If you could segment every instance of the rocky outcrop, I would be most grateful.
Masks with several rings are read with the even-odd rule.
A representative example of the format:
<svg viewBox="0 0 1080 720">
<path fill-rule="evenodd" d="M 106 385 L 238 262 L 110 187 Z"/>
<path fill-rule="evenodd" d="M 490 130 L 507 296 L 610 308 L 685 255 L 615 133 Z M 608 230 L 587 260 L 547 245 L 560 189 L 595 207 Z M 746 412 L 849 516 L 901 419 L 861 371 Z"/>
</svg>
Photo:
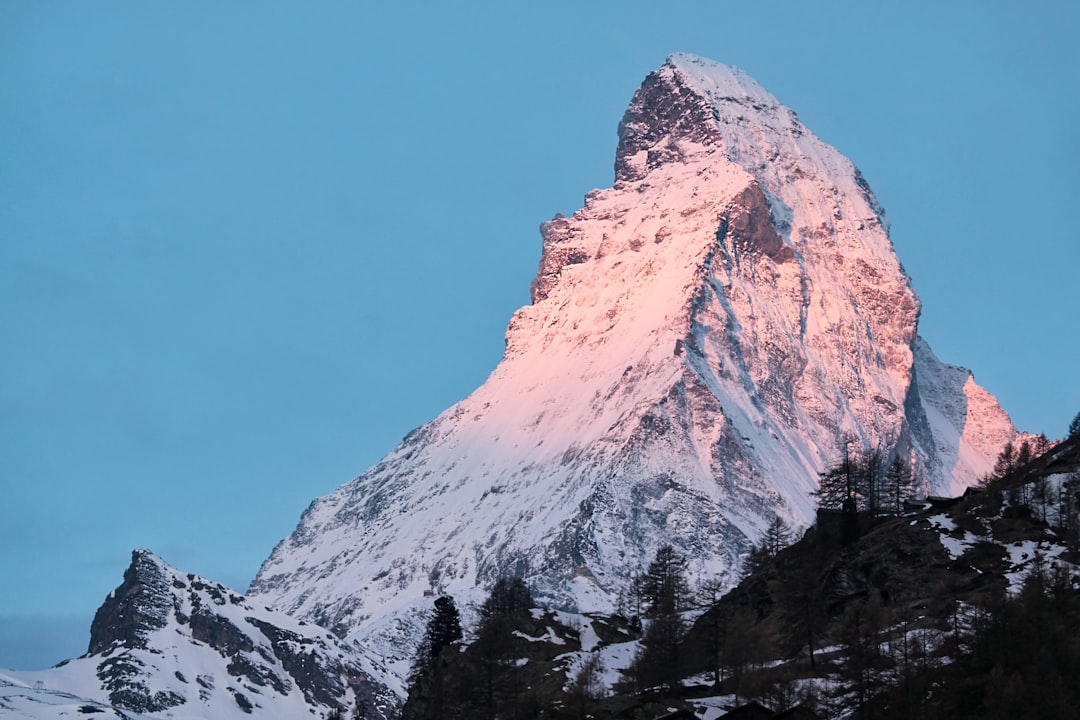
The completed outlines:
<svg viewBox="0 0 1080 720">
<path fill-rule="evenodd" d="M 116 647 L 145 648 L 148 632 L 166 627 L 172 610 L 172 592 L 168 578 L 156 558 L 147 550 L 141 549 L 133 551 L 131 564 L 125 571 L 122 584 L 111 593 L 97 611 L 91 625 L 91 633 L 88 654 L 102 655 Z"/>
</svg>

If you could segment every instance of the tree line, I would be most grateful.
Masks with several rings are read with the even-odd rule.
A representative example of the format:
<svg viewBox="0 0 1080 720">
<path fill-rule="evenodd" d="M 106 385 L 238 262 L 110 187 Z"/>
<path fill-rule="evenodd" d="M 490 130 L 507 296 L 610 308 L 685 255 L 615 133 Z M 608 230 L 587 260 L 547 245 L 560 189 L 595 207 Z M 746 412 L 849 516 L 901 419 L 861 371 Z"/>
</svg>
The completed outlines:
<svg viewBox="0 0 1080 720">
<path fill-rule="evenodd" d="M 408 694 L 402 713 L 403 720 L 526 718 L 538 716 L 539 699 L 527 684 L 517 660 L 527 654 L 520 637 L 537 631 L 531 612 L 535 604 L 531 592 L 522 579 L 505 577 L 497 581 L 479 610 L 479 617 L 466 653 L 459 611 L 451 595 L 435 599 L 433 609 L 409 676 Z"/>
</svg>

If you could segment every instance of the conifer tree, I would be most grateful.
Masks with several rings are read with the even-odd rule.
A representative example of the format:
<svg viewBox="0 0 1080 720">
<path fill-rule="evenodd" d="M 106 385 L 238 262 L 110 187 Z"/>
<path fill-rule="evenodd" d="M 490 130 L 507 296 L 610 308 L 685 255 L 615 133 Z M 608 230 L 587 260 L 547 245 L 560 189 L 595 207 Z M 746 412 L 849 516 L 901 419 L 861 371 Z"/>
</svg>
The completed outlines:
<svg viewBox="0 0 1080 720">
<path fill-rule="evenodd" d="M 774 557 L 782 550 L 791 544 L 792 540 L 792 529 L 778 516 L 772 520 L 767 528 L 762 542 L 764 549 L 770 557 Z"/>
<path fill-rule="evenodd" d="M 689 586 L 686 577 L 687 560 L 670 545 L 665 545 L 657 551 L 645 574 L 638 579 L 636 591 L 645 606 L 648 620 L 641 642 L 642 647 L 625 674 L 638 691 L 657 686 L 673 689 L 681 683 L 680 648 L 685 627 L 678 613 L 684 608 L 689 596 Z"/>
<path fill-rule="evenodd" d="M 588 712 L 589 704 L 605 696 L 606 689 L 603 679 L 604 666 L 601 656 L 597 653 L 592 653 L 587 656 L 572 678 L 568 690 L 568 708 L 578 720 L 582 720 L 591 716 Z"/>
<path fill-rule="evenodd" d="M 1021 443 L 1019 450 L 1017 454 L 1015 467 L 1019 468 L 1030 462 L 1033 456 L 1032 450 L 1032 446 L 1029 440 L 1025 439 Z"/>
<path fill-rule="evenodd" d="M 637 588 L 638 595 L 645 605 L 647 617 L 662 614 L 672 614 L 684 608 L 689 595 L 689 586 L 686 578 L 687 560 L 670 545 L 665 545 L 657 551 L 645 574 L 638 579 Z"/>
<path fill-rule="evenodd" d="M 911 470 L 898 453 L 891 462 L 886 473 L 885 486 L 885 492 L 888 497 L 886 503 L 894 514 L 899 515 L 903 510 L 903 504 L 911 495 L 914 489 L 914 480 Z"/>
<path fill-rule="evenodd" d="M 676 614 L 658 614 L 649 620 L 641 640 L 641 648 L 624 675 L 628 676 L 634 687 L 639 692 L 658 687 L 673 690 L 681 685 L 682 669 L 680 650 L 685 628 L 681 618 Z"/>
<path fill-rule="evenodd" d="M 430 658 L 433 660 L 438 657 L 444 648 L 462 639 L 463 635 L 460 619 L 460 615 L 452 596 L 442 596 L 434 601 L 434 614 L 427 628 L 425 639 Z"/>
<path fill-rule="evenodd" d="M 813 493 L 819 498 L 819 511 L 823 510 L 841 513 L 841 536 L 845 544 L 855 541 L 861 534 L 858 512 L 866 509 L 867 491 L 865 485 L 865 475 L 847 450 L 850 443 L 845 443 L 843 460 L 835 466 L 819 474 L 819 489 Z"/>
<path fill-rule="evenodd" d="M 516 706 L 523 689 L 519 669 L 514 663 L 515 653 L 515 631 L 530 631 L 531 610 L 535 605 L 531 592 L 522 579 L 503 577 L 498 579 L 481 608 L 473 648 L 479 664 L 479 675 L 473 679 L 473 703 L 477 706 L 471 717 L 494 719 L 500 716 L 500 709 Z"/>
<path fill-rule="evenodd" d="M 715 605 L 722 597 L 727 587 L 725 583 L 718 579 L 711 579 L 702 583 L 697 590 L 697 599 L 699 606 L 707 609 L 698 621 L 705 630 L 706 652 L 713 679 L 714 685 L 719 687 L 721 680 L 721 657 L 725 639 L 726 619 Z"/>
<path fill-rule="evenodd" d="M 488 622 L 503 618 L 518 618 L 529 613 L 530 609 L 535 605 L 532 595 L 525 583 L 519 578 L 502 577 L 497 580 L 488 597 L 480 609 L 481 626 Z"/>
<path fill-rule="evenodd" d="M 864 502 L 866 510 L 870 513 L 871 517 L 877 516 L 883 504 L 882 500 L 885 493 L 885 484 L 886 476 L 884 459 L 880 450 L 873 449 L 863 455 L 858 465 L 858 472 L 861 482 L 861 491 L 865 498 Z"/>
<path fill-rule="evenodd" d="M 1015 450 L 1011 442 L 1005 445 L 997 457 L 993 471 L 993 476 L 999 479 L 1011 472 L 1017 467 L 1017 460 Z"/>
<path fill-rule="evenodd" d="M 1080 470 L 1075 470 L 1059 485 L 1056 512 L 1056 524 L 1061 533 L 1062 538 L 1075 549 L 1080 549 Z"/>
<path fill-rule="evenodd" d="M 1043 522 L 1048 522 L 1049 511 L 1052 507 L 1053 503 L 1053 487 L 1048 477 L 1043 474 L 1030 483 L 1031 487 L 1030 493 L 1031 501 L 1034 510 L 1038 518 Z"/>
<path fill-rule="evenodd" d="M 452 597 L 442 596 L 435 600 L 433 614 L 429 621 L 409 677 L 410 683 L 409 693 L 403 712 L 403 717 L 412 720 L 424 720 L 444 717 L 449 702 L 443 653 L 446 648 L 460 641 L 463 637 L 459 612 Z"/>
<path fill-rule="evenodd" d="M 1035 434 L 1031 439 L 1031 449 L 1033 457 L 1039 457 L 1051 448 L 1052 443 L 1043 433 Z"/>
<path fill-rule="evenodd" d="M 855 513 L 858 508 L 858 501 L 863 492 L 860 486 L 860 475 L 858 466 L 845 447 L 844 456 L 841 462 L 819 474 L 819 489 L 813 493 L 819 498 L 819 505 L 821 509 Z"/>
</svg>

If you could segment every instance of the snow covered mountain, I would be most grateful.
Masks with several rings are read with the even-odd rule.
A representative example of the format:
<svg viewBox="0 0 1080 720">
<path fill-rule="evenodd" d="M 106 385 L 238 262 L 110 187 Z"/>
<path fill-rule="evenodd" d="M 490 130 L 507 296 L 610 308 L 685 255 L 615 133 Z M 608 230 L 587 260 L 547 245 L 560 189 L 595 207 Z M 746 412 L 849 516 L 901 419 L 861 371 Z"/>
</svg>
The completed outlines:
<svg viewBox="0 0 1080 720">
<path fill-rule="evenodd" d="M 504 358 L 480 389 L 410 435 L 375 467 L 308 507 L 294 533 L 277 545 L 249 589 L 253 598 L 350 638 L 372 638 L 391 651 L 395 640 L 416 632 L 425 595 L 447 592 L 469 599 L 503 573 L 523 576 L 543 601 L 560 608 L 607 611 L 661 545 L 669 543 L 691 558 L 693 575 L 732 577 L 742 556 L 774 516 L 805 526 L 813 517 L 817 473 L 850 449 L 880 447 L 910 459 L 926 491 L 953 494 L 990 470 L 996 452 L 1017 434 L 1007 416 L 966 370 L 941 363 L 916 333 L 920 304 L 889 240 L 886 216 L 859 171 L 742 71 L 690 55 L 675 55 L 643 81 L 620 124 L 614 187 L 588 193 L 582 210 L 542 225 L 543 252 L 529 304 L 509 321 Z"/>
<path fill-rule="evenodd" d="M 362 703 L 368 718 L 396 717 L 400 690 L 385 686 L 386 671 L 380 662 L 318 627 L 257 605 L 223 585 L 173 569 L 148 550 L 136 550 L 122 583 L 106 600 L 94 617 L 88 654 L 41 672 L 6 671 L 0 678 L 0 707 L 27 718 L 53 718 L 68 715 L 103 713 L 102 717 L 159 717 L 225 720 L 269 713 L 268 717 L 321 717 L 330 709 Z"/>
</svg>

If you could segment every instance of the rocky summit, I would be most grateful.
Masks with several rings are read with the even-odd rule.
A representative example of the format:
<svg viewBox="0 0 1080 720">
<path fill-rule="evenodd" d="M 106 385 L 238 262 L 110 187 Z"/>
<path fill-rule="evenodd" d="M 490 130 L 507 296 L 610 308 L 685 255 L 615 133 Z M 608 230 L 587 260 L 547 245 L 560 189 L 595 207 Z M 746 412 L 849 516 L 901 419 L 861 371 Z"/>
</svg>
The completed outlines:
<svg viewBox="0 0 1080 720">
<path fill-rule="evenodd" d="M 943 364 L 917 334 L 920 303 L 891 245 L 884 211 L 857 169 L 744 72 L 696 56 L 674 55 L 644 80 L 619 125 L 614 187 L 589 192 L 580 211 L 542 224 L 543 250 L 530 304 L 512 315 L 502 360 L 480 389 L 412 433 L 377 465 L 306 509 L 296 530 L 273 550 L 249 590 L 260 601 L 400 656 L 421 627 L 416 611 L 430 595 L 448 593 L 469 598 L 502 574 L 525 578 L 543 604 L 568 610 L 609 611 L 658 547 L 667 543 L 692 559 L 692 576 L 733 578 L 747 550 L 774 517 L 802 527 L 813 518 L 818 473 L 846 453 L 874 447 L 913 466 L 923 493 L 955 494 L 989 471 L 997 451 L 1017 435 L 1008 417 L 965 369 Z"/>
</svg>

